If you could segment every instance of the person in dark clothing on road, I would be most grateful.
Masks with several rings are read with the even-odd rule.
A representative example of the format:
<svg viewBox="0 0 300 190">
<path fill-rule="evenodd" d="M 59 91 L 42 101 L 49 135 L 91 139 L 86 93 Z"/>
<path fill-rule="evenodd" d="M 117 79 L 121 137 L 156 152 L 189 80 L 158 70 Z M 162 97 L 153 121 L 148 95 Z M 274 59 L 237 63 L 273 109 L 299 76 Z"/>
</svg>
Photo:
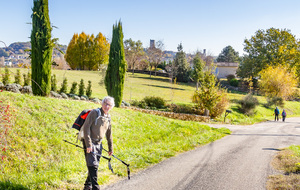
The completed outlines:
<svg viewBox="0 0 300 190">
<path fill-rule="evenodd" d="M 84 190 L 100 190 L 100 187 L 97 181 L 98 177 L 97 175 L 100 158 L 100 156 L 94 154 L 94 153 L 102 155 L 102 141 L 105 135 L 107 140 L 108 146 L 108 153 L 110 157 L 113 153 L 113 145 L 111 123 L 111 117 L 108 112 L 114 107 L 114 98 L 107 96 L 102 101 L 102 106 L 100 109 L 100 111 L 95 109 L 90 112 L 87 117 L 82 127 L 83 133 L 83 140 L 82 138 L 83 146 L 85 150 L 85 157 L 88 170 L 88 176 L 85 182 L 84 186 Z"/>
<path fill-rule="evenodd" d="M 275 111 L 274 109 L 275 115 L 275 121 L 278 121 L 278 118 L 280 113 L 278 107 L 276 107 Z"/>
<path fill-rule="evenodd" d="M 282 114 L 282 121 L 284 122 L 287 114 L 286 113 L 285 109 L 283 109 Z"/>
</svg>

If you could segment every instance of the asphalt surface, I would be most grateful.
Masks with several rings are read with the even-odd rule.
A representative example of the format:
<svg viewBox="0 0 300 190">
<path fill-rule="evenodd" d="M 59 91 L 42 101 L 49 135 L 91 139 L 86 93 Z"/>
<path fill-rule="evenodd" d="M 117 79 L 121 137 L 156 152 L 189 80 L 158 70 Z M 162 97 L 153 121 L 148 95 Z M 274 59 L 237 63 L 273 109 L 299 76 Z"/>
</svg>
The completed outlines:
<svg viewBox="0 0 300 190">
<path fill-rule="evenodd" d="M 105 190 L 262 190 L 267 188 L 265 187 L 268 176 L 277 173 L 272 168 L 270 164 L 273 157 L 279 149 L 287 147 L 293 144 L 300 145 L 300 118 L 287 118 L 286 122 L 278 121 L 279 122 L 272 121 L 246 126 L 222 125 L 217 125 L 207 124 L 213 127 L 228 127 L 232 132 L 232 134 L 207 145 L 166 160 L 156 165 L 138 173 L 132 176 L 130 180 L 125 179 L 109 186 L 104 187 Z"/>
</svg>

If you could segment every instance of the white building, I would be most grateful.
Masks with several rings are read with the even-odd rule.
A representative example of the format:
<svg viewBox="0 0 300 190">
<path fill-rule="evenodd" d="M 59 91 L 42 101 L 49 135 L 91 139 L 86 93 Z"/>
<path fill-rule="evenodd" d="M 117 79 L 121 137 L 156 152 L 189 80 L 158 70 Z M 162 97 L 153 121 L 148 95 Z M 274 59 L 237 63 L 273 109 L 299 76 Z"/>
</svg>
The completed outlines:
<svg viewBox="0 0 300 190">
<path fill-rule="evenodd" d="M 239 63 L 222 62 L 217 62 L 216 65 L 217 66 L 215 72 L 215 76 L 216 74 L 217 78 L 225 78 L 229 75 L 235 75 L 236 77 L 236 73 Z"/>
</svg>

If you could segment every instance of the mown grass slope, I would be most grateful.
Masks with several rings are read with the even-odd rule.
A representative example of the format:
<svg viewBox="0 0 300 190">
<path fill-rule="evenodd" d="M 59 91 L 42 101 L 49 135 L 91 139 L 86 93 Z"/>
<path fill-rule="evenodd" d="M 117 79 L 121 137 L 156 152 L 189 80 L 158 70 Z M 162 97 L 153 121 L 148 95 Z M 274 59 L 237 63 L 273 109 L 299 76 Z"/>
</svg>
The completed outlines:
<svg viewBox="0 0 300 190">
<path fill-rule="evenodd" d="M 0 189 L 81 189 L 87 174 L 86 169 L 83 152 L 84 151 L 62 141 L 65 139 L 75 143 L 77 130 L 69 128 L 80 112 L 84 109 L 95 108 L 101 106 L 90 102 L 39 97 L 21 94 L 17 94 L 3 91 L 0 94 L 1 115 L 0 130 L 1 139 L 0 144 L 1 173 L 0 178 Z M 114 108 L 111 113 L 113 122 L 114 152 L 119 158 L 129 163 L 133 173 L 180 153 L 216 140 L 230 133 L 228 129 L 215 129 L 196 122 L 180 121 L 119 108 Z M 106 160 L 102 159 L 100 166 L 100 175 L 99 184 L 106 184 L 127 175 L 125 166 L 115 159 L 112 160 L 112 165 L 117 175 L 113 175 L 108 169 Z M 107 147 L 106 142 L 104 142 L 104 147 Z"/>
<path fill-rule="evenodd" d="M 150 76 L 146 74 L 135 73 L 134 76 L 131 72 L 126 74 L 124 93 L 123 99 L 128 102 L 132 100 L 141 100 L 146 96 L 159 96 L 168 101 L 166 103 L 187 104 L 192 104 L 192 98 L 193 94 L 196 89 L 194 84 L 178 83 L 175 84 L 170 82 L 169 78 L 156 76 Z M 275 107 L 276 106 L 268 108 L 264 106 L 267 102 L 265 96 L 254 96 L 259 99 L 259 104 L 256 109 L 254 115 L 248 116 L 241 113 L 240 114 L 238 101 L 242 99 L 245 95 L 245 93 L 227 93 L 231 103 L 228 108 L 233 112 L 227 116 L 226 123 L 237 124 L 252 124 L 268 120 L 274 120 L 273 115 Z M 76 82 L 79 83 L 81 79 L 84 79 L 86 86 L 89 79 L 92 81 L 92 90 L 93 92 L 92 97 L 97 97 L 100 99 L 107 95 L 104 85 L 99 85 L 99 83 L 103 78 L 98 71 L 87 71 L 65 70 L 52 70 L 52 74 L 55 74 L 57 78 L 57 85 L 59 89 L 65 76 L 68 80 L 68 91 L 70 90 L 72 82 Z M 284 107 L 280 107 L 280 111 L 285 108 L 287 112 L 287 117 L 291 117 L 300 116 L 300 102 L 286 101 Z M 11 74 L 10 81 L 14 81 L 13 75 L 17 73 L 15 68 L 10 68 Z M 218 122 L 224 122 L 224 114 L 214 120 Z M 20 69 L 22 73 L 27 73 L 28 69 Z M 5 72 L 2 68 L 1 73 Z"/>
</svg>

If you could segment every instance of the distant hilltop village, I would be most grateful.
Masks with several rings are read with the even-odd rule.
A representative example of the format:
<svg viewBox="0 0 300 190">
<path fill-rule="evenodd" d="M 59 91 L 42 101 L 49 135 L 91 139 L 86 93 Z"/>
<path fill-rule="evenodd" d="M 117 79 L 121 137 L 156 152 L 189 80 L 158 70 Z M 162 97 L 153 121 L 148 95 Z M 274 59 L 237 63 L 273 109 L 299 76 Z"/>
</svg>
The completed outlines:
<svg viewBox="0 0 300 190">
<path fill-rule="evenodd" d="M 18 67 L 21 63 L 21 65 L 26 65 L 30 64 L 29 51 L 30 53 L 31 47 L 31 43 L 29 42 L 16 42 L 11 44 L 7 47 L 0 48 L 0 66 Z M 64 57 L 63 56 L 58 50 L 54 49 L 53 52 L 53 59 L 60 57 Z M 67 47 L 66 45 L 63 45 L 59 48 L 65 53 L 67 49 Z"/>
<path fill-rule="evenodd" d="M 13 67 L 20 67 L 29 68 L 31 64 L 29 53 L 31 48 L 31 42 L 16 42 L 9 45 L 8 47 L 0 48 L 0 67 L 6 67 L 4 66 Z M 219 78 L 223 78 L 230 74 L 235 74 L 238 67 L 238 63 L 230 63 L 224 62 L 216 63 L 216 57 L 211 56 L 206 54 L 206 48 L 202 52 L 198 52 L 207 65 L 214 63 L 216 64 L 216 68 L 215 73 Z M 57 69 L 71 69 L 64 57 L 64 55 L 54 48 L 53 51 L 53 66 Z M 161 62 L 167 64 L 173 61 L 176 56 L 177 52 L 165 50 L 162 57 Z M 196 54 L 186 54 L 186 59 L 189 64 L 193 69 L 193 65 L 192 61 L 195 55 Z M 149 48 L 157 48 L 156 45 L 155 40 L 150 40 L 150 44 Z M 65 53 L 67 49 L 67 45 L 60 45 L 60 50 Z M 144 48 L 145 53 L 147 50 L 147 48 Z"/>
<path fill-rule="evenodd" d="M 29 42 L 16 42 L 11 44 L 7 47 L 0 48 L 0 66 L 18 67 L 16 66 L 19 64 L 30 64 L 29 53 L 29 52 L 31 48 L 31 43 Z M 162 62 L 167 62 L 172 61 L 175 57 L 177 52 L 166 50 L 162 52 L 164 52 L 164 56 L 163 57 Z M 58 50 L 54 49 L 53 52 L 53 59 L 63 58 L 63 56 Z M 67 45 L 63 45 L 59 48 L 65 53 L 67 49 Z M 155 40 L 150 40 L 150 47 L 155 47 Z M 193 57 L 192 56 L 191 54 L 187 54 L 187 58 L 189 61 L 189 57 Z M 204 55 L 206 52 L 204 48 L 203 53 Z"/>
</svg>

